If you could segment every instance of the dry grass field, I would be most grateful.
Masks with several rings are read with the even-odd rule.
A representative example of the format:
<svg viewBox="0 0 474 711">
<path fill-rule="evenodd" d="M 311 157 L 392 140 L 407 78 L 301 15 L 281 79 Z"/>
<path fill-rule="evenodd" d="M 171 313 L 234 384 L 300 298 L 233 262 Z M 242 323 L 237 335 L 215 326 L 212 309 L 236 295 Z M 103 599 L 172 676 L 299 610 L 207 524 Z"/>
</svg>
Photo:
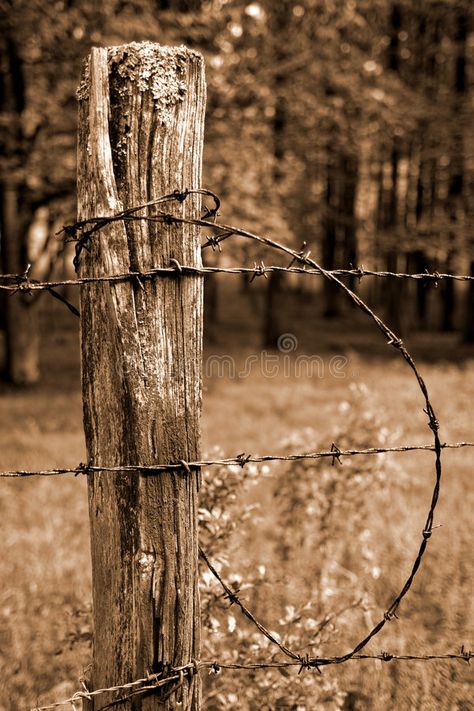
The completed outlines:
<svg viewBox="0 0 474 711">
<path fill-rule="evenodd" d="M 422 400 L 413 375 L 397 355 L 388 351 L 377 331 L 351 314 L 331 325 L 312 317 L 311 304 L 297 304 L 285 314 L 285 329 L 298 340 L 292 355 L 279 353 L 277 372 L 270 378 L 255 359 L 247 377 L 208 377 L 205 381 L 203 417 L 203 452 L 218 446 L 229 456 L 244 452 L 258 454 L 329 448 L 334 440 L 341 446 L 368 446 L 383 441 L 389 445 L 431 443 Z M 0 711 L 11 711 L 62 698 L 75 690 L 89 659 L 90 577 L 86 485 L 84 477 L 66 477 L 0 481 Z M 371 604 L 339 619 L 322 653 L 344 653 L 384 610 L 405 580 L 418 547 L 433 484 L 434 458 L 430 452 L 344 462 L 340 472 L 349 472 L 356 483 L 350 491 L 339 482 L 333 496 L 340 497 L 325 534 L 325 554 L 338 569 L 337 578 L 356 596 L 358 584 Z M 442 653 L 472 647 L 473 617 L 472 513 L 474 501 L 471 449 L 443 452 L 443 484 L 433 537 L 421 570 L 398 615 L 369 646 L 372 653 Z M 77 333 L 73 319 L 45 301 L 43 382 L 37 389 L 17 392 L 3 385 L 0 394 L 0 469 L 76 466 L 85 456 L 82 432 Z M 308 591 L 316 587 L 326 595 L 325 609 L 330 609 L 333 592 L 313 575 L 336 579 L 331 567 L 320 568 L 317 546 L 311 544 L 311 525 L 307 507 L 302 509 L 300 539 L 298 510 L 288 503 L 296 488 L 314 471 L 275 467 L 243 497 L 260 506 L 234 534 L 231 565 L 244 572 L 264 565 L 275 585 L 264 601 L 257 594 L 252 601 L 269 626 L 303 602 Z M 263 698 L 254 709 L 371 709 L 465 711 L 473 708 L 474 682 L 467 664 L 460 662 L 350 662 L 343 667 L 327 668 L 322 676 L 342 692 L 338 703 L 333 695 L 310 706 L 271 705 Z M 425 334 L 407 338 L 429 388 L 440 421 L 442 441 L 473 440 L 474 350 L 460 348 L 454 335 L 439 337 Z M 222 324 L 215 342 L 207 346 L 206 356 L 228 355 L 235 359 L 237 373 L 242 373 L 250 355 L 259 354 L 256 318 L 245 298 L 225 294 L 222 303 Z M 298 377 L 294 362 L 301 354 L 318 355 L 321 369 L 314 377 Z M 239 688 L 245 686 L 245 672 L 228 673 L 236 694 L 226 707 L 239 710 Z M 331 358 L 338 355 L 347 359 L 335 378 L 330 368 Z M 364 475 L 366 466 L 381 485 L 365 490 Z M 294 686 L 304 679 L 295 675 L 286 682 Z M 329 462 L 314 473 L 327 471 Z M 229 630 L 229 648 L 235 643 Z"/>
</svg>

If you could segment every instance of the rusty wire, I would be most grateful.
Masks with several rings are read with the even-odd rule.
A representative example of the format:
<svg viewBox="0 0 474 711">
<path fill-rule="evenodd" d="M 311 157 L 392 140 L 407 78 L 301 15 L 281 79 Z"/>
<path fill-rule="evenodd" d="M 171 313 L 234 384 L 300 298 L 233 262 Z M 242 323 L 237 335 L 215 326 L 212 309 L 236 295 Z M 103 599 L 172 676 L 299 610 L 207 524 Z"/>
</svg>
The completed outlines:
<svg viewBox="0 0 474 711">
<path fill-rule="evenodd" d="M 116 700 L 114 703 L 126 700 L 137 693 L 145 693 L 159 688 L 176 681 L 182 683 L 183 674 L 189 674 L 190 671 L 198 671 L 197 663 L 193 663 L 182 667 L 173 668 L 168 675 L 164 676 L 160 674 L 151 674 L 146 677 L 130 682 L 90 691 L 83 683 L 83 689 L 77 692 L 71 697 L 65 700 L 51 703 L 43 706 L 37 706 L 30 711 L 45 711 L 56 708 L 63 705 L 70 704 L 75 710 L 75 703 L 84 700 L 92 701 L 95 697 L 106 694 L 122 691 L 128 691 L 131 693 L 126 696 Z"/>
<path fill-rule="evenodd" d="M 215 249 L 223 240 L 233 236 L 239 236 L 256 242 L 286 255 L 291 259 L 289 269 L 295 263 L 308 266 L 317 271 L 328 280 L 337 285 L 362 312 L 369 316 L 387 340 L 387 344 L 397 350 L 413 372 L 424 400 L 424 411 L 428 419 L 428 425 L 433 434 L 435 457 L 435 479 L 428 512 L 422 534 L 421 544 L 410 572 L 402 588 L 384 613 L 382 618 L 352 650 L 336 658 L 336 663 L 341 663 L 348 660 L 363 649 L 373 637 L 377 635 L 387 623 L 395 617 L 400 603 L 408 592 L 419 568 L 432 534 L 435 510 L 438 503 L 442 473 L 441 458 L 441 443 L 439 435 L 439 423 L 425 383 L 412 357 L 401 340 L 364 301 L 335 275 L 326 270 L 303 249 L 299 252 L 274 240 L 231 225 L 217 222 L 219 199 L 213 195 L 216 207 L 212 210 L 208 210 L 205 219 L 185 218 L 158 210 L 155 216 L 138 216 L 134 214 L 120 214 L 111 218 L 103 218 L 109 222 L 113 219 L 136 220 L 145 220 L 151 222 L 160 222 L 168 225 L 185 224 L 208 228 L 219 231 L 219 236 L 211 236 L 203 247 L 211 246 Z M 306 666 L 321 666 L 315 660 L 307 659 Z M 265 268 L 262 264 L 258 270 L 261 275 L 265 276 Z M 182 267 L 175 260 L 176 272 L 182 271 Z M 97 225 L 98 217 L 94 229 L 101 229 Z"/>
<path fill-rule="evenodd" d="M 80 475 L 85 475 L 96 472 L 138 472 L 151 475 L 167 471 L 191 471 L 210 466 L 238 466 L 242 468 L 251 463 L 259 464 L 268 462 L 279 461 L 285 462 L 289 461 L 312 460 L 331 458 L 333 463 L 343 457 L 363 455 L 379 455 L 389 453 L 399 453 L 419 451 L 436 451 L 433 444 L 415 445 L 403 445 L 392 447 L 375 447 L 363 449 L 350 449 L 340 450 L 334 442 L 331 449 L 324 451 L 274 455 L 254 455 L 242 453 L 234 457 L 210 460 L 172 462 L 167 464 L 107 466 L 80 463 L 77 467 L 65 468 L 55 468 L 43 470 L 22 470 L 0 471 L 0 478 L 15 478 L 39 476 L 57 476 L 69 474 Z M 456 442 L 454 443 L 441 443 L 441 449 L 457 449 L 469 447 L 474 447 L 474 442 Z"/>
<path fill-rule="evenodd" d="M 137 279 L 148 280 L 175 274 L 184 275 L 206 275 L 222 273 L 232 275 L 249 275 L 251 282 L 256 277 L 276 272 L 322 276 L 322 272 L 318 269 L 299 267 L 286 267 L 275 265 L 266 265 L 261 261 L 252 267 L 238 267 L 194 266 L 181 264 L 173 259 L 173 264 L 166 267 L 157 267 L 147 270 L 139 271 L 135 270 L 127 272 L 100 276 L 87 276 L 79 278 L 45 281 L 33 279 L 28 276 L 29 269 L 21 274 L 0 274 L 0 290 L 14 293 L 19 292 L 27 293 L 38 291 L 48 291 L 57 298 L 62 298 L 53 290 L 56 288 L 97 283 L 133 281 Z M 447 280 L 460 281 L 474 281 L 474 276 L 434 272 L 412 273 L 397 273 L 393 272 L 368 270 L 363 267 L 351 269 L 341 269 L 327 270 L 328 274 L 337 277 L 355 277 L 359 280 L 366 276 L 404 280 L 410 279 L 437 286 L 439 281 Z"/>
<path fill-rule="evenodd" d="M 207 669 L 211 673 L 217 674 L 222 670 L 244 670 L 255 671 L 263 669 L 281 669 L 297 667 L 300 672 L 315 665 L 309 665 L 306 658 L 299 658 L 290 661 L 247 662 L 239 663 L 194 660 L 190 663 L 179 667 L 169 669 L 167 675 L 155 674 L 131 682 L 90 691 L 85 687 L 68 698 L 63 700 L 32 708 L 29 711 L 49 711 L 64 705 L 70 705 L 74 710 L 76 703 L 85 700 L 92 701 L 95 697 L 116 692 L 130 692 L 125 696 L 121 696 L 112 701 L 109 705 L 114 705 L 128 700 L 134 696 L 153 691 L 175 682 L 181 687 L 186 677 Z M 351 657 L 351 661 L 418 661 L 422 662 L 437 661 L 462 661 L 469 663 L 474 657 L 474 652 L 461 646 L 459 652 L 451 652 L 440 654 L 411 655 L 407 654 L 399 655 L 383 651 L 377 654 L 356 654 Z M 321 666 L 337 663 L 337 657 L 321 658 Z M 176 686 L 173 691 L 177 690 Z"/>
<path fill-rule="evenodd" d="M 386 623 L 392 620 L 396 615 L 399 605 L 411 587 L 424 555 L 433 530 L 434 516 L 439 497 L 442 472 L 441 459 L 441 443 L 439 435 L 439 422 L 429 396 L 427 387 L 412 357 L 401 340 L 366 303 L 337 277 L 323 268 L 303 250 L 299 252 L 276 241 L 230 225 L 203 220 L 182 218 L 160 214 L 161 219 L 168 223 L 172 220 L 177 223 L 183 223 L 209 227 L 220 230 L 222 234 L 221 241 L 231 235 L 244 237 L 283 253 L 291 258 L 290 266 L 297 262 L 319 270 L 324 277 L 338 286 L 361 311 L 370 317 L 387 340 L 387 344 L 397 350 L 413 372 L 424 400 L 424 411 L 428 419 L 428 425 L 433 434 L 435 457 L 435 478 L 428 512 L 422 534 L 421 544 L 410 572 L 402 588 L 384 613 L 382 618 L 352 650 L 335 658 L 338 664 L 348 660 L 358 653 L 382 630 Z M 315 660 L 308 659 L 306 665 L 320 667 L 319 663 Z"/>
<path fill-rule="evenodd" d="M 365 302 L 338 278 L 347 275 L 361 277 L 366 276 L 410 278 L 436 283 L 441 279 L 472 280 L 474 276 L 432 273 L 418 274 L 400 274 L 389 272 L 373 272 L 362 268 L 347 270 L 326 270 L 303 249 L 299 252 L 271 239 L 228 224 L 216 222 L 220 201 L 214 193 L 204 190 L 175 192 L 148 203 L 111 216 L 92 218 L 64 228 L 65 237 L 76 241 L 76 256 L 74 262 L 77 269 L 82 250 L 89 248 L 90 239 L 105 226 L 115 221 L 144 220 L 168 225 L 185 224 L 217 230 L 202 247 L 220 248 L 220 243 L 232 236 L 244 237 L 291 257 L 288 267 L 266 267 L 262 261 L 252 269 L 244 268 L 227 269 L 185 266 L 174 260 L 170 267 L 157 268 L 144 273 L 132 273 L 66 281 L 69 283 L 92 283 L 96 281 L 113 281 L 170 274 L 182 276 L 187 273 L 205 274 L 219 271 L 227 273 L 251 273 L 253 278 L 266 275 L 269 271 L 293 271 L 299 273 L 318 274 L 337 285 L 362 312 L 369 316 L 387 340 L 387 344 L 395 348 L 413 372 L 424 400 L 424 409 L 433 438 L 433 445 L 379 449 L 341 451 L 334 443 L 330 452 L 284 456 L 254 457 L 242 454 L 232 460 L 188 463 L 181 460 L 177 463 L 147 467 L 97 467 L 92 463 L 73 469 L 50 470 L 42 472 L 2 472 L 2 476 L 28 476 L 34 474 L 86 473 L 97 470 L 126 471 L 130 469 L 138 471 L 180 469 L 190 472 L 195 468 L 208 464 L 238 464 L 242 466 L 251 461 L 287 460 L 305 458 L 333 457 L 333 462 L 340 457 L 356 454 L 371 454 L 392 451 L 412 451 L 417 448 L 435 451 L 435 479 L 418 553 L 403 587 L 371 630 L 352 650 L 342 655 L 330 657 L 302 657 L 282 644 L 259 622 L 238 597 L 238 592 L 229 588 L 202 550 L 201 555 L 224 590 L 224 596 L 233 604 L 237 604 L 245 616 L 292 661 L 280 664 L 300 666 L 300 670 L 341 663 L 356 659 L 380 659 L 385 662 L 394 659 L 461 659 L 469 662 L 473 655 L 462 648 L 459 655 L 396 656 L 384 652 L 379 655 L 361 655 L 361 651 L 396 615 L 399 605 L 409 590 L 420 566 L 434 527 L 434 515 L 439 497 L 442 471 L 441 462 L 441 450 L 446 447 L 473 446 L 473 443 L 442 444 L 439 435 L 439 422 L 431 402 L 426 385 L 412 357 L 401 340 Z M 151 685 L 149 678 L 118 687 L 88 692 L 80 692 L 68 702 L 112 691 L 137 688 L 133 693 L 146 692 L 145 683 L 150 690 L 175 681 L 182 683 L 184 673 L 195 672 L 207 664 L 212 671 L 218 668 L 264 668 L 270 665 L 230 665 L 194 662 L 171 672 L 171 676 L 153 680 Z M 183 202 L 192 192 L 212 197 L 216 206 L 198 219 L 185 218 L 158 210 L 156 215 L 136 215 L 141 210 L 172 200 Z M 25 291 L 45 288 L 50 290 L 67 282 L 31 282 L 26 271 L 23 275 L 4 275 L 4 279 L 14 281 L 1 287 L 13 291 Z M 55 704 L 41 709 L 55 708 Z"/>
<path fill-rule="evenodd" d="M 84 249 L 88 251 L 91 238 L 103 228 L 117 221 L 127 222 L 138 221 L 158 222 L 168 224 L 183 223 L 209 227 L 218 230 L 217 234 L 207 236 L 207 240 L 202 246 L 202 250 L 209 247 L 220 250 L 220 243 L 233 235 L 249 237 L 292 254 L 292 262 L 286 267 L 274 265 L 266 266 L 262 261 L 252 267 L 216 267 L 181 265 L 175 259 L 170 266 L 156 267 L 146 270 L 99 276 L 85 276 L 80 278 L 49 281 L 42 281 L 29 278 L 30 264 L 22 274 L 0 274 L 0 290 L 26 293 L 44 290 L 64 302 L 67 307 L 78 315 L 77 310 L 59 294 L 53 290 L 58 287 L 106 282 L 119 282 L 138 279 L 152 279 L 175 273 L 203 275 L 215 273 L 236 274 L 246 274 L 251 276 L 251 282 L 257 276 L 265 276 L 273 272 L 281 272 L 336 277 L 356 277 L 360 280 L 366 276 L 404 280 L 410 279 L 437 286 L 439 282 L 444 280 L 463 281 L 474 281 L 473 275 L 434 272 L 412 273 L 370 270 L 360 266 L 355 268 L 345 269 L 324 270 L 312 260 L 313 267 L 308 268 L 310 251 L 306 251 L 306 242 L 298 253 L 272 241 L 244 230 L 227 225 L 220 225 L 215 222 L 221 203 L 220 198 L 212 191 L 205 189 L 187 190 L 181 191 L 177 190 L 135 207 L 124 210 L 114 215 L 93 217 L 63 227 L 58 234 L 63 234 L 67 241 L 76 243 L 74 266 L 78 269 L 81 254 Z M 183 218 L 158 210 L 156 215 L 136 215 L 142 210 L 152 208 L 164 203 L 174 201 L 182 204 L 192 193 L 212 198 L 214 202 L 214 208 L 205 208 L 203 216 L 198 220 Z M 303 267 L 293 267 L 294 262 L 301 262 Z"/>
<path fill-rule="evenodd" d="M 224 598 L 229 600 L 230 605 L 236 604 L 244 615 L 248 619 L 255 625 L 262 635 L 266 637 L 271 643 L 275 645 L 288 657 L 294 660 L 300 661 L 300 656 L 281 643 L 263 624 L 259 622 L 247 607 L 243 604 L 238 595 L 240 590 L 235 590 L 229 587 L 224 581 L 210 561 L 203 549 L 199 546 L 199 553 L 211 572 L 224 589 Z"/>
</svg>

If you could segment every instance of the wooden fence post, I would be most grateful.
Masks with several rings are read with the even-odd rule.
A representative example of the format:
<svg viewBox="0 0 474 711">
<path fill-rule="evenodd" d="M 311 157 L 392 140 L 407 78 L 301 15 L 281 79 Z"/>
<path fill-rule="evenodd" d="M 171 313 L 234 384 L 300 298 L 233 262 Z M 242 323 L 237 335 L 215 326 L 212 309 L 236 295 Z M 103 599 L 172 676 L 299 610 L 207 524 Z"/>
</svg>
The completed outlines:
<svg viewBox="0 0 474 711">
<path fill-rule="evenodd" d="M 84 424 L 87 448 L 91 462 L 99 466 L 142 465 L 195 460 L 199 456 L 202 354 L 202 276 L 171 274 L 158 278 L 86 285 L 81 288 L 81 333 Z M 89 683 L 91 690 L 121 684 L 191 662 L 199 657 L 200 631 L 197 561 L 197 474 L 182 469 L 162 473 L 104 472 L 89 474 L 89 501 L 93 582 L 94 652 Z M 118 47 L 93 49 L 85 65 L 78 93 L 80 105 L 78 160 L 78 220 L 113 214 L 176 191 L 200 188 L 205 102 L 204 66 L 200 55 L 183 47 L 171 48 L 149 43 L 133 44 Z M 194 226 L 143 221 L 116 221 L 94 233 L 80 255 L 80 274 L 95 276 L 169 266 L 172 259 L 186 265 L 201 266 L 200 237 Z M 180 689 L 178 684 L 129 698 L 119 709 L 170 710 L 181 700 L 181 708 L 195 711 L 200 705 L 199 675 L 185 674 Z M 192 193 L 183 202 L 173 201 L 158 207 L 176 215 L 194 218 L 200 215 L 200 197 Z M 121 691 L 96 696 L 90 707 L 96 711 L 132 692 Z M 150 207 L 135 214 L 152 216 L 156 208 Z"/>
</svg>

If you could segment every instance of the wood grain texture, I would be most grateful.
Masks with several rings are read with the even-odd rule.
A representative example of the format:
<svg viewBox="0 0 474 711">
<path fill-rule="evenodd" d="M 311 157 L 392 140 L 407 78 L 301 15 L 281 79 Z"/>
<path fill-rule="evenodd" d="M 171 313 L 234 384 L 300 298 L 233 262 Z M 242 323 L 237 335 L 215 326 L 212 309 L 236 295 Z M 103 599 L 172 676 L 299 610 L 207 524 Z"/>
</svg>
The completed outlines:
<svg viewBox="0 0 474 711">
<path fill-rule="evenodd" d="M 202 276 L 172 276 L 148 281 L 84 286 L 81 291 L 81 332 L 84 423 L 88 455 L 95 464 L 114 465 L 198 459 L 199 455 L 202 352 Z M 93 576 L 94 651 L 90 685 L 92 689 L 130 681 L 170 665 L 179 666 L 199 657 L 200 628 L 197 574 L 197 475 L 182 471 L 147 475 L 136 473 L 97 473 L 89 477 L 89 498 Z M 149 43 L 93 50 L 86 63 L 79 92 L 80 106 L 78 161 L 78 219 L 112 214 L 174 191 L 200 188 L 205 98 L 204 66 L 201 56 L 184 48 L 168 48 Z M 92 236 L 90 250 L 81 252 L 80 275 L 102 275 L 169 265 L 173 258 L 184 264 L 201 265 L 199 234 L 192 226 L 142 222 L 114 223 Z M 119 709 L 172 709 L 182 699 L 182 709 L 199 709 L 199 679 L 195 675 L 167 699 L 162 695 L 138 696 L 120 705 Z M 171 202 L 169 209 L 180 216 L 194 218 L 200 214 L 200 197 L 191 195 L 183 203 Z M 98 710 L 117 698 L 116 693 L 96 697 L 93 708 Z"/>
</svg>

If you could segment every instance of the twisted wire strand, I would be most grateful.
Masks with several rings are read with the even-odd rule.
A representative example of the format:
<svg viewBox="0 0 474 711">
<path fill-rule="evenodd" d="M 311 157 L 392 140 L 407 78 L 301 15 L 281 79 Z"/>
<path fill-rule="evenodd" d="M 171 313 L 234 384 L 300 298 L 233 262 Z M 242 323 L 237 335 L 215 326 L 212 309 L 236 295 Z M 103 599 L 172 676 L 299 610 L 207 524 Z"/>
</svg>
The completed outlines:
<svg viewBox="0 0 474 711">
<path fill-rule="evenodd" d="M 254 455 L 242 453 L 234 457 L 210 460 L 204 460 L 187 462 L 183 460 L 166 464 L 111 466 L 103 466 L 90 463 L 68 468 L 54 468 L 43 470 L 22 470 L 0 471 L 0 478 L 16 478 L 38 476 L 57 476 L 69 474 L 78 475 L 82 474 L 86 475 L 95 472 L 139 472 L 151 475 L 166 471 L 196 470 L 210 466 L 238 466 L 242 468 L 252 463 L 281 462 L 331 458 L 333 462 L 343 457 L 375 455 L 421 451 L 435 451 L 435 446 L 431 444 L 417 445 L 404 445 L 392 447 L 374 447 L 362 449 L 349 449 L 341 450 L 333 443 L 331 450 L 277 455 Z M 454 443 L 441 443 L 441 449 L 457 449 L 474 447 L 474 442 L 458 442 Z"/>
<path fill-rule="evenodd" d="M 49 711 L 68 704 L 75 710 L 75 703 L 85 699 L 90 700 L 101 695 L 124 691 L 131 692 L 125 696 L 119 697 L 108 706 L 115 705 L 127 700 L 133 696 L 155 690 L 175 682 L 182 683 L 183 677 L 207 669 L 210 674 L 218 674 L 221 670 L 238 671 L 254 671 L 262 669 L 281 669 L 297 667 L 301 671 L 310 667 L 305 660 L 298 659 L 289 661 L 248 662 L 238 663 L 211 661 L 199 661 L 195 660 L 188 664 L 176 668 L 172 668 L 168 676 L 158 675 L 152 675 L 127 683 L 90 691 L 85 689 L 77 692 L 67 699 L 31 708 L 30 711 Z M 383 651 L 377 654 L 356 654 L 351 657 L 351 661 L 381 661 L 385 662 L 398 661 L 420 662 L 441 661 L 463 661 L 469 663 L 474 657 L 474 652 L 465 649 L 461 646 L 460 651 L 437 654 L 399 655 Z M 327 657 L 320 660 L 326 664 L 336 663 L 337 657 Z"/>
<path fill-rule="evenodd" d="M 51 291 L 56 288 L 98 283 L 132 281 L 138 279 L 147 280 L 176 274 L 189 275 L 227 274 L 232 275 L 244 274 L 252 277 L 265 276 L 271 273 L 285 273 L 302 274 L 314 276 L 322 276 L 321 271 L 313 268 L 297 267 L 286 267 L 275 265 L 266 265 L 261 262 L 251 267 L 228 267 L 206 266 L 199 267 L 181 264 L 165 267 L 156 267 L 152 269 L 141 271 L 133 271 L 101 276 L 87 276 L 78 278 L 43 281 L 30 278 L 27 271 L 22 274 L 0 274 L 0 290 L 13 293 L 20 292 Z M 421 281 L 427 284 L 431 283 L 436 286 L 439 281 L 448 280 L 467 282 L 474 281 L 474 276 L 459 274 L 454 274 L 435 272 L 411 273 L 401 273 L 370 270 L 361 268 L 327 270 L 328 274 L 337 277 L 357 277 L 359 280 L 366 276 L 381 278 L 393 278 L 401 280 L 412 280 Z"/>
</svg>

